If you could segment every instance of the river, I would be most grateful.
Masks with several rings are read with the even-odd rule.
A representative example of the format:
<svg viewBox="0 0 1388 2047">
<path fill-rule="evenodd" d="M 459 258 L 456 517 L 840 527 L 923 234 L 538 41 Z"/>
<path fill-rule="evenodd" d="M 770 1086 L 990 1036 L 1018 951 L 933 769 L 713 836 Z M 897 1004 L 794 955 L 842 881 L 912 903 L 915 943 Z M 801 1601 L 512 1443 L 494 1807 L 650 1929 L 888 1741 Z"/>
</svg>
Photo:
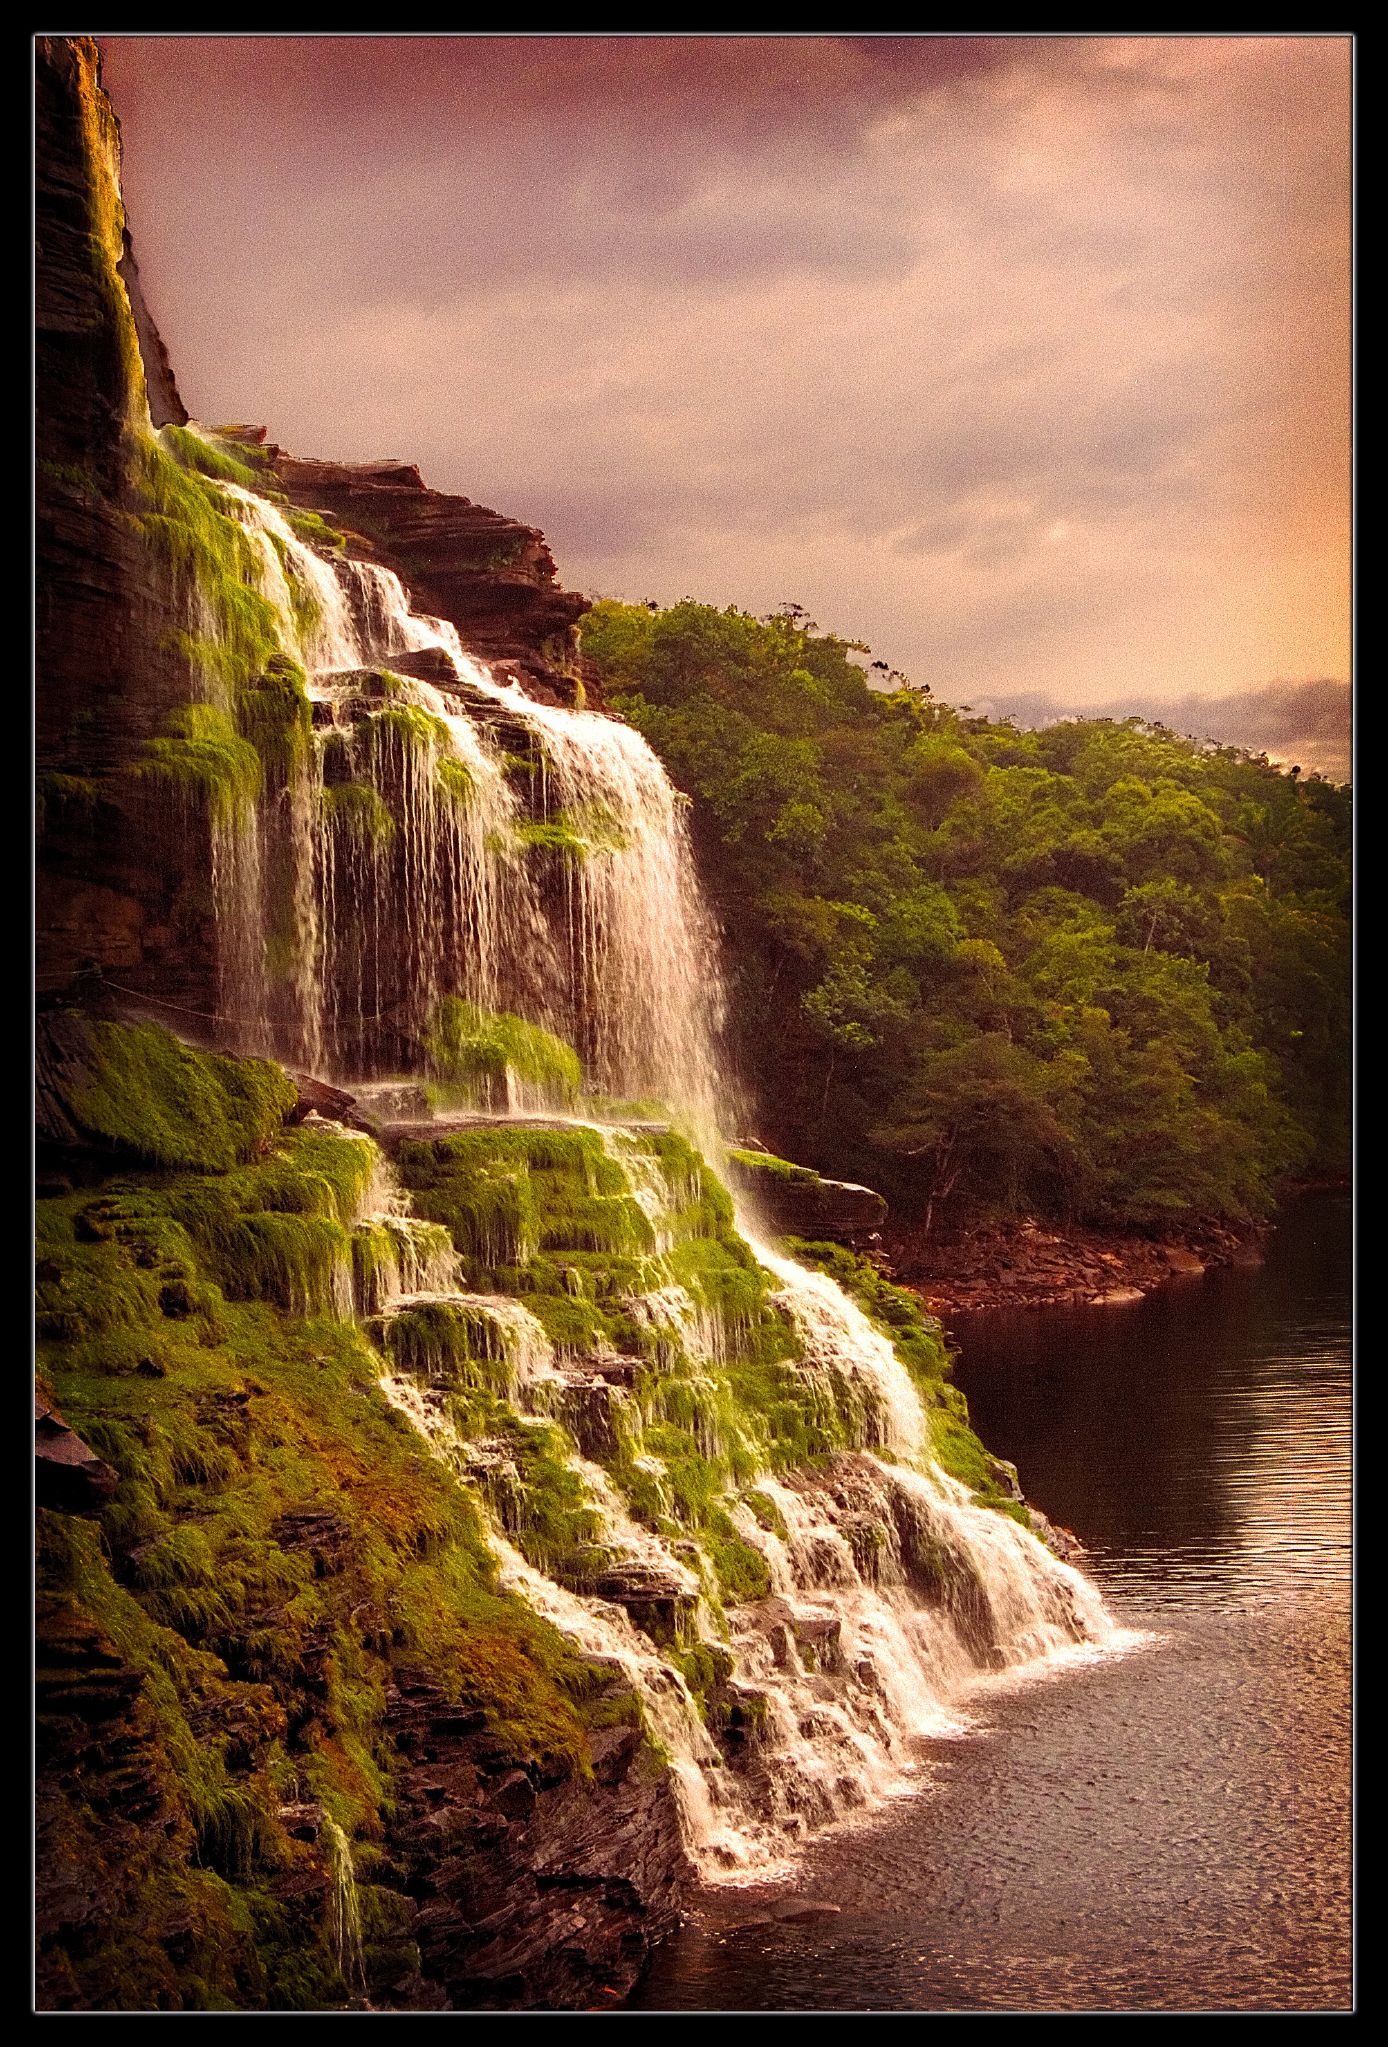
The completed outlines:
<svg viewBox="0 0 1388 2047">
<path fill-rule="evenodd" d="M 1350 1214 L 1347 1198 L 1314 1195 L 1288 1210 L 1262 1265 L 1180 1280 L 1133 1306 L 978 1313 L 954 1322 L 958 1377 L 983 1440 L 1018 1463 L 1029 1497 L 1087 1545 L 1086 1567 L 1134 1644 L 1123 1654 L 988 1683 L 971 1699 L 959 1734 L 922 1745 L 917 1793 L 809 1847 L 793 1884 L 704 1890 L 685 1928 L 658 1951 L 631 2004 L 645 2010 L 1347 2010 L 1351 2001 L 1350 1892 L 1351 1487 Z"/>
</svg>

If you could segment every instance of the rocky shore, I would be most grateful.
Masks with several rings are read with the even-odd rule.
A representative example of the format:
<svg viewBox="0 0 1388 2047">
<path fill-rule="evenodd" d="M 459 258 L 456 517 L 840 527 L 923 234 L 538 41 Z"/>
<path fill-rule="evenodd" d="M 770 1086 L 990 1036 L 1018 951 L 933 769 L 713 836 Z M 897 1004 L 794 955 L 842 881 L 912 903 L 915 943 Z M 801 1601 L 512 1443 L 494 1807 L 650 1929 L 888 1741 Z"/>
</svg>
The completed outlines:
<svg viewBox="0 0 1388 2047">
<path fill-rule="evenodd" d="M 1198 1277 L 1211 1267 L 1261 1263 L 1267 1226 L 1198 1225 L 1161 1237 L 1025 1221 L 1020 1224 L 979 1226 L 965 1234 L 921 1239 L 907 1230 L 888 1231 L 885 1244 L 896 1282 L 919 1294 L 932 1313 L 944 1317 L 981 1309 L 1089 1305 L 1127 1306 L 1170 1281 Z"/>
</svg>

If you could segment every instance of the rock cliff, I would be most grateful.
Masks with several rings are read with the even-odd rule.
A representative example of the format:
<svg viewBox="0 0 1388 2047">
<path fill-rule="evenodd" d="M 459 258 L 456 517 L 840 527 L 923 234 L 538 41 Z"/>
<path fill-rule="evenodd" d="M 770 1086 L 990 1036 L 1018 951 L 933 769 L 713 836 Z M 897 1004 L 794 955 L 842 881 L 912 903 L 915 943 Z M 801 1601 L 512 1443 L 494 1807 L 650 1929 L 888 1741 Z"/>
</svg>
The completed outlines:
<svg viewBox="0 0 1388 2047">
<path fill-rule="evenodd" d="M 296 461 L 254 429 L 195 429 L 141 296 L 119 196 L 119 138 L 87 40 L 39 41 L 39 381 L 38 1682 L 39 2003 L 55 2010 L 602 2008 L 625 1995 L 695 1868 L 744 1870 L 899 1787 L 921 1716 L 978 1673 L 1102 1631 L 1098 1601 L 1035 1537 L 1015 1480 L 972 1436 L 937 1324 L 842 1242 L 762 1245 L 710 1163 L 724 1083 L 717 950 L 690 857 L 681 801 L 646 742 L 620 720 L 583 714 L 574 632 L 585 601 L 559 589 L 540 533 L 426 486 L 409 467 Z M 774 1229 L 870 1240 L 882 1216 L 879 1196 L 744 1154 Z"/>
</svg>

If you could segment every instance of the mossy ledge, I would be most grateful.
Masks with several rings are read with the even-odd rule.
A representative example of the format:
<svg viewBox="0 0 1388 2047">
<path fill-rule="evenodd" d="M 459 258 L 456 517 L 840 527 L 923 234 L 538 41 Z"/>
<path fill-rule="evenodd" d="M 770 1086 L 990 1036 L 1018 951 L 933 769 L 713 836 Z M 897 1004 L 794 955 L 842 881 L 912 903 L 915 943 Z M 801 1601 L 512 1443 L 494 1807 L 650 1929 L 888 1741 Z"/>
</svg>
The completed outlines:
<svg viewBox="0 0 1388 2047">
<path fill-rule="evenodd" d="M 505 1864 L 494 1798 L 592 1802 L 593 1765 L 639 1717 L 631 1694 L 498 1585 L 474 1504 L 377 1391 L 380 1363 L 359 1328 L 331 1314 L 312 1244 L 344 1245 L 375 1154 L 366 1139 L 282 1124 L 294 1091 L 277 1067 L 192 1051 L 161 1031 L 67 1016 L 52 1091 L 71 1147 L 116 1151 L 119 1176 L 39 1202 L 39 1374 L 70 1424 L 119 1475 L 114 1498 L 94 1513 L 41 1512 L 39 1533 L 40 2003 L 53 2009 L 325 2009 L 367 1994 L 377 2005 L 426 2003 L 418 1899 L 406 1888 L 407 1836 L 416 1811 L 420 1701 L 472 1775 L 474 1835 L 454 1845 L 498 1891 L 521 1878 Z M 333 1828 L 352 1845 L 363 1935 L 361 1965 L 333 1939 Z M 662 1787 L 638 1740 L 621 1751 L 658 1803 Z"/>
<path fill-rule="evenodd" d="M 429 1911 L 441 1858 L 465 1863 L 476 1918 L 515 1915 L 517 1888 L 533 1884 L 533 1837 L 508 1838 L 511 1817 L 543 1811 L 586 1873 L 605 1871 L 604 1980 L 628 1980 L 672 1900 L 683 1861 L 669 1769 L 621 1670 L 591 1661 L 499 1583 L 484 1511 L 534 1567 L 574 1592 L 618 1602 L 681 1675 L 733 1765 L 753 1704 L 729 1680 L 733 1610 L 768 1599 L 772 1581 L 754 1529 L 785 1533 L 767 1475 L 828 1484 L 881 1436 L 870 1388 L 806 1357 L 777 1283 L 738 1232 L 727 1190 L 683 1136 L 666 1129 L 494 1123 L 400 1142 L 393 1165 L 418 1219 L 397 1226 L 466 1292 L 385 1301 L 380 1271 L 401 1254 L 382 1218 L 368 1216 L 382 1160 L 370 1138 L 298 1115 L 298 1093 L 277 1065 L 194 1050 L 161 1029 L 63 1012 L 41 1034 L 40 1125 L 59 1165 L 37 1210 L 40 1389 L 116 1479 L 113 1498 L 45 1506 L 40 1525 L 41 1981 L 55 2008 L 333 2008 L 365 1993 L 377 2007 L 517 2001 L 488 1975 L 460 1905 Z M 1025 1518 L 1006 1474 L 971 1433 L 938 1326 L 871 1264 L 836 1245 L 801 1243 L 797 1255 L 837 1277 L 896 1346 L 927 1407 L 935 1455 L 986 1504 Z M 599 1495 L 604 1487 L 669 1549 L 669 1582 L 633 1577 Z M 364 1941 L 343 1943 L 342 1853 L 354 1861 Z M 628 1822 L 632 1849 L 660 1870 L 634 1892 L 615 1861 Z M 442 1428 L 427 1438 L 391 1404 L 412 1384 Z M 548 2000 L 585 2002 L 593 1971 L 576 1963 Z M 428 1832 L 446 1747 L 449 1842 Z"/>
</svg>

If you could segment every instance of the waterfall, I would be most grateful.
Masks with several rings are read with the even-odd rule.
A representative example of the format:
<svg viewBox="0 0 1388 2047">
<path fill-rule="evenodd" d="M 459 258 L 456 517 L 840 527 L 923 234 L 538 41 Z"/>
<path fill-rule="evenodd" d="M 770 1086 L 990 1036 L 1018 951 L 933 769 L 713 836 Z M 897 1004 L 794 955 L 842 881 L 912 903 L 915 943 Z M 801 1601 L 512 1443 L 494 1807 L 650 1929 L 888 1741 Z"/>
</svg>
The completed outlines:
<svg viewBox="0 0 1388 2047">
<path fill-rule="evenodd" d="M 352 1990 L 359 1990 L 365 1986 L 365 1974 L 362 1931 L 354 1861 L 346 1834 L 336 1821 L 328 1817 L 323 1822 L 323 1834 L 327 1845 L 331 1885 L 329 1897 L 329 1934 L 341 1974 Z"/>
<path fill-rule="evenodd" d="M 1092 1586 L 1015 1521 L 984 1506 L 929 1459 L 927 1413 L 891 1345 L 832 1281 L 759 1244 L 754 1248 L 801 1340 L 801 1371 L 853 1425 L 856 1447 L 810 1469 L 755 1472 L 753 1487 L 726 1498 L 731 1526 L 765 1566 L 766 1591 L 722 1607 L 697 1544 L 633 1514 L 612 1471 L 571 1444 L 563 1456 L 592 1513 L 595 1562 L 588 1585 L 564 1584 L 525 1558 L 517 1531 L 527 1479 L 513 1429 L 542 1431 L 547 1455 L 555 1455 L 554 1425 L 596 1389 L 620 1405 L 619 1439 L 633 1468 L 662 1483 L 664 1462 L 645 1447 L 644 1429 L 659 1410 L 659 1387 L 678 1356 L 715 1401 L 725 1387 L 730 1331 L 667 1275 L 664 1251 L 651 1262 L 660 1284 L 625 1303 L 639 1325 L 667 1333 L 653 1396 L 612 1393 L 598 1362 L 561 1357 L 521 1300 L 461 1292 L 403 1294 L 385 1307 L 383 1393 L 480 1503 L 500 1579 L 572 1640 L 587 1659 L 620 1672 L 637 1697 L 645 1726 L 669 1763 L 687 1849 L 708 1880 L 755 1880 L 786 1868 L 798 1842 L 818 1828 L 852 1819 L 919 1785 L 918 1740 L 966 1725 L 971 1695 L 998 1675 L 1125 1646 Z M 501 1434 L 479 1434 L 454 1403 L 459 1371 L 456 1337 L 441 1313 L 467 1329 L 472 1373 L 506 1404 Z M 684 1189 L 664 1183 L 622 1133 L 606 1133 L 607 1156 L 622 1163 L 631 1195 L 659 1225 Z M 680 1666 L 688 1654 L 722 1657 L 727 1672 L 714 1697 L 722 1740 Z"/>
<path fill-rule="evenodd" d="M 709 1137 L 728 1098 L 715 1049 L 723 1020 L 714 931 L 694 878 L 681 800 L 641 735 L 612 718 L 540 704 L 468 656 L 451 624 L 414 613 L 397 574 L 379 565 L 319 554 L 270 500 L 236 482 L 208 480 L 246 540 L 285 655 L 305 672 L 313 739 L 282 764 L 282 778 L 217 846 L 215 886 L 223 967 L 222 1007 L 240 1022 L 240 1042 L 350 1079 L 399 1068 L 442 994 L 525 1015 L 577 1047 L 593 1086 L 612 1096 L 664 1102 Z M 185 595 L 190 645 L 216 648 L 222 628 L 195 587 Z M 216 661 L 203 682 L 216 695 Z"/>
<path fill-rule="evenodd" d="M 1017 1522 L 985 1506 L 932 1460 L 930 1416 L 891 1342 L 829 1277 L 800 1267 L 738 1222 L 743 1247 L 794 1354 L 786 1363 L 835 1450 L 789 1471 L 732 1386 L 753 1312 L 744 1293 L 708 1291 L 677 1261 L 701 1188 L 611 1109 L 601 1129 L 601 1158 L 649 1229 L 649 1248 L 623 1262 L 620 1307 L 642 1342 L 642 1359 L 598 1356 L 560 1320 L 554 1341 L 520 1298 L 470 1287 L 448 1231 L 416 1216 L 382 1163 L 359 1204 L 340 1309 L 366 1319 L 382 1353 L 382 1392 L 480 1503 L 503 1584 L 628 1684 L 670 1770 L 688 1846 L 706 1874 L 734 1880 L 773 1869 L 808 1831 L 868 1810 L 916 1782 L 918 1737 L 956 1725 L 981 1681 L 1067 1653 L 1094 1653 L 1119 1642 L 1094 1588 Z M 611 1099 L 660 1103 L 715 1159 L 733 1113 L 719 1046 L 724 1013 L 715 932 L 695 875 L 682 802 L 642 736 L 613 718 L 539 703 L 468 655 L 451 624 L 414 613 L 398 576 L 381 566 L 317 553 L 267 498 L 225 483 L 227 510 L 247 536 L 284 651 L 306 677 L 313 729 L 239 828 L 213 843 L 225 983 L 260 1048 L 313 1062 L 348 1082 L 419 1069 L 431 1017 L 444 996 L 557 1034 L 579 1050 L 590 1085 Z M 564 1583 L 523 1554 L 528 1459 L 563 1472 L 590 1535 Z M 721 1486 L 714 1519 L 681 1527 L 662 1427 L 675 1412 Z M 527 1266 L 540 1237 L 482 1222 L 469 1268 Z M 359 1947 L 348 1844 L 334 1836 L 335 1936 L 344 1970 Z M 738 1594 L 725 1596 L 714 1538 L 742 1558 Z M 510 1084 L 510 1109 L 541 1108 L 544 1096 Z"/>
<path fill-rule="evenodd" d="M 845 1385 L 861 1396 L 866 1427 L 872 1432 L 864 1441 L 909 1458 L 918 1456 L 923 1449 L 925 1417 L 917 1391 L 890 1342 L 829 1276 L 800 1266 L 756 1239 L 744 1225 L 743 1231 L 761 1263 L 781 1281 L 783 1299 L 802 1336 L 807 1364 L 832 1384 Z"/>
</svg>

